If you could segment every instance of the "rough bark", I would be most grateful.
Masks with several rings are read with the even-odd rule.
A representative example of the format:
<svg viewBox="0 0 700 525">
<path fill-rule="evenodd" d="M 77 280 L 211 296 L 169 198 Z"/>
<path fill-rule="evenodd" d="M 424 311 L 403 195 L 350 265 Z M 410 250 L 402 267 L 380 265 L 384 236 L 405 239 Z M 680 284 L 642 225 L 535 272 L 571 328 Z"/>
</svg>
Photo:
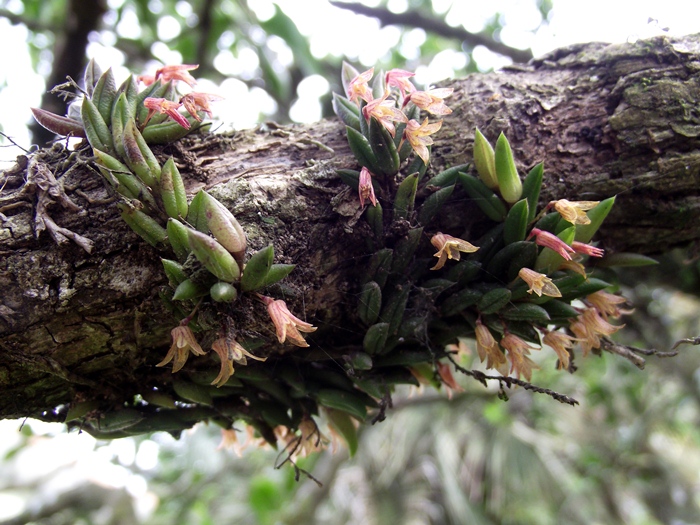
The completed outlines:
<svg viewBox="0 0 700 525">
<path fill-rule="evenodd" d="M 542 203 L 554 197 L 588 201 L 618 194 L 618 202 L 599 237 L 607 250 L 657 253 L 700 238 L 700 159 L 699 146 L 700 118 L 695 104 L 700 98 L 700 36 L 679 39 L 662 38 L 623 45 L 593 44 L 568 48 L 502 72 L 473 76 L 450 83 L 456 90 L 449 104 L 455 111 L 446 118 L 433 150 L 434 168 L 469 162 L 475 125 L 493 140 L 502 130 L 508 136 L 523 170 L 544 159 L 545 175 Z M 165 283 L 158 254 L 124 226 L 105 187 L 84 156 L 56 146 L 25 158 L 4 175 L 0 197 L 0 349 L 0 417 L 38 416 L 51 419 L 55 407 L 81 399 L 94 399 L 114 407 L 140 393 L 145 385 L 168 388 L 170 371 L 154 367 L 169 347 L 169 332 L 178 320 L 165 309 L 157 293 Z M 232 210 L 249 236 L 249 249 L 258 249 L 274 242 L 276 261 L 298 265 L 277 292 L 296 314 L 320 327 L 308 351 L 277 344 L 264 307 L 246 297 L 229 314 L 247 332 L 269 340 L 263 353 L 309 360 L 335 359 L 339 363 L 362 335 L 355 315 L 358 273 L 366 262 L 366 225 L 358 218 L 356 197 L 337 179 L 335 169 L 356 167 L 339 121 L 325 121 L 307 126 L 280 127 L 270 124 L 228 136 L 194 136 L 163 148 L 161 154 L 175 156 L 191 192 L 204 186 Z M 480 226 L 468 222 L 475 208 L 462 193 L 456 192 L 440 225 L 476 234 Z M 86 247 L 91 240 L 92 254 L 66 239 L 72 235 Z M 216 330 L 203 337 L 211 342 Z M 217 360 L 201 366 L 218 367 Z"/>
</svg>

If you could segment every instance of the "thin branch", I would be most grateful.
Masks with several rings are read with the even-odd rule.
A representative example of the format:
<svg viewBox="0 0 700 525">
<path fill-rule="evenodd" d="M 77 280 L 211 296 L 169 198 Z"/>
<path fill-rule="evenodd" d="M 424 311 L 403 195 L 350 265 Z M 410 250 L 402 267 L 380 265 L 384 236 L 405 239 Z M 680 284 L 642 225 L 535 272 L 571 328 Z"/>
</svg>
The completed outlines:
<svg viewBox="0 0 700 525">
<path fill-rule="evenodd" d="M 559 393 L 552 390 L 537 386 L 525 381 L 516 378 L 505 376 L 489 376 L 480 371 L 466 369 L 455 362 L 451 355 L 448 355 L 448 358 L 458 371 L 477 380 L 485 386 L 489 380 L 498 381 L 501 388 L 501 392 L 498 396 L 505 396 L 503 389 L 504 385 L 511 388 L 516 385 L 533 392 L 545 394 L 560 402 L 574 406 L 580 404 L 577 400 L 568 396 Z"/>
<path fill-rule="evenodd" d="M 421 28 L 431 33 L 448 38 L 456 39 L 461 41 L 471 48 L 482 45 L 499 54 L 512 58 L 516 62 L 525 63 L 533 58 L 532 51 L 516 49 L 496 41 L 488 33 L 471 33 L 459 27 L 451 27 L 441 20 L 427 17 L 415 11 L 411 11 L 404 13 L 394 13 L 385 8 L 376 8 L 354 3 L 330 0 L 333 6 L 351 11 L 355 13 L 375 18 L 379 20 L 382 26 L 391 25 L 400 25 L 411 27 Z"/>
<path fill-rule="evenodd" d="M 643 349 L 632 346 L 618 344 L 607 338 L 601 339 L 601 348 L 606 351 L 623 357 L 627 359 L 640 369 L 644 369 L 645 365 L 645 360 L 641 356 L 655 356 L 660 358 L 673 357 L 680 352 L 676 349 L 682 344 L 700 345 L 700 337 L 682 339 L 676 342 L 670 351 L 662 351 L 654 349 Z"/>
</svg>

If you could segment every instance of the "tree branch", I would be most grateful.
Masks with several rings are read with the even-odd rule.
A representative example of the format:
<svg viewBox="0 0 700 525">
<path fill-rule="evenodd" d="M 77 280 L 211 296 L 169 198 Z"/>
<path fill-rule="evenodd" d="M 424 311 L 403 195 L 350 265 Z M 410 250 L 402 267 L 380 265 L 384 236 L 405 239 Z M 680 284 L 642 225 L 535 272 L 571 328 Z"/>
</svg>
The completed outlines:
<svg viewBox="0 0 700 525">
<path fill-rule="evenodd" d="M 449 103 L 455 112 L 446 117 L 432 151 L 432 171 L 469 162 L 476 125 L 492 140 L 502 131 L 509 137 L 521 173 L 544 159 L 545 175 L 541 204 L 553 199 L 596 200 L 617 194 L 617 202 L 598 238 L 607 252 L 634 251 L 653 254 L 700 239 L 700 117 L 692 108 L 700 96 L 700 35 L 682 39 L 658 38 L 633 44 L 574 46 L 502 72 L 471 76 L 448 84 L 456 89 Z M 118 407 L 150 387 L 172 393 L 173 375 L 155 365 L 167 352 L 170 331 L 179 321 L 157 296 L 165 284 L 158 253 L 128 230 L 114 208 L 101 177 L 92 171 L 86 153 L 69 153 L 58 145 L 24 158 L 0 180 L 0 365 L 0 417 L 35 416 L 60 419 L 66 415 L 53 407 L 85 399 L 98 402 L 102 410 Z M 249 251 L 274 244 L 276 262 L 298 266 L 276 291 L 297 315 L 319 327 L 306 350 L 279 344 L 264 307 L 246 294 L 226 314 L 238 329 L 265 342 L 256 352 L 270 356 L 264 366 L 237 367 L 234 377 L 246 382 L 247 392 L 279 381 L 273 374 L 283 370 L 346 375 L 345 362 L 361 347 L 365 329 L 357 314 L 360 281 L 369 264 L 368 227 L 359 217 L 357 197 L 339 180 L 336 169 L 357 168 L 341 124 L 335 120 L 294 127 L 265 126 L 227 136 L 195 135 L 156 150 L 161 159 L 174 156 L 191 194 L 204 186 L 233 212 L 249 237 Z M 57 246 L 49 236 L 33 231 L 36 195 L 26 189 L 28 166 L 45 165 L 70 200 L 82 208 L 82 214 L 55 206 L 49 209 L 54 223 L 94 242 L 91 254 L 71 244 Z M 433 228 L 475 239 L 483 229 L 475 204 L 457 187 Z M 216 400 L 214 408 L 184 413 L 186 425 L 220 410 L 252 417 L 246 404 L 224 405 Z M 406 355 L 431 360 L 442 341 L 416 338 Z M 205 374 L 218 368 L 218 361 L 206 356 L 191 360 L 180 374 Z M 217 319 L 205 319 L 208 325 L 201 333 L 202 346 L 210 345 L 219 327 Z M 425 238 L 421 254 L 430 260 L 434 252 Z M 435 305 L 425 298 L 425 315 L 437 315 Z"/>
<path fill-rule="evenodd" d="M 453 27 L 440 20 L 427 17 L 415 11 L 411 11 L 403 13 L 394 13 L 382 7 L 372 7 L 360 4 L 331 0 L 331 4 L 339 8 L 348 10 L 358 14 L 375 18 L 379 20 L 382 26 L 391 25 L 399 25 L 424 29 L 428 32 L 448 38 L 462 41 L 470 49 L 482 45 L 495 52 L 511 58 L 516 62 L 525 63 L 533 57 L 532 51 L 513 48 L 495 40 L 492 35 L 485 33 L 471 33 L 459 27 Z"/>
</svg>

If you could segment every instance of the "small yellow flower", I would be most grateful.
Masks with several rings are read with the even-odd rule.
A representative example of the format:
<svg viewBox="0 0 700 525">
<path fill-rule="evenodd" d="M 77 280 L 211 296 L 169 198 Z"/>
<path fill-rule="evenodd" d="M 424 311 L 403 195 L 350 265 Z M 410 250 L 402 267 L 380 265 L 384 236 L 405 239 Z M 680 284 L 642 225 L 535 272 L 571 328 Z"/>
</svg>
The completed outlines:
<svg viewBox="0 0 700 525">
<path fill-rule="evenodd" d="M 591 222 L 588 216 L 585 212 L 592 209 L 598 205 L 599 201 L 569 201 L 565 199 L 562 199 L 550 202 L 550 206 L 553 206 L 558 213 L 567 221 L 573 224 L 587 225 Z"/>
<path fill-rule="evenodd" d="M 283 300 L 273 300 L 272 298 L 264 296 L 259 296 L 266 305 L 269 314 L 272 321 L 275 326 L 278 339 L 281 344 L 287 339 L 293 344 L 300 347 L 307 347 L 309 346 L 303 337 L 300 332 L 310 333 L 316 331 L 317 328 L 306 322 L 296 317 L 291 313 Z"/>
<path fill-rule="evenodd" d="M 543 294 L 550 297 L 560 297 L 563 295 L 552 281 L 552 279 L 543 274 L 527 268 L 522 268 L 519 272 L 519 277 L 528 284 L 529 288 L 528 293 L 536 293 L 540 298 Z"/>
<path fill-rule="evenodd" d="M 428 165 L 429 161 L 430 153 L 427 146 L 432 145 L 434 140 L 428 136 L 435 133 L 441 128 L 442 120 L 435 123 L 428 123 L 428 117 L 420 124 L 412 119 L 408 121 L 404 133 L 406 139 L 408 140 L 416 154 L 423 160 L 424 164 Z"/>
<path fill-rule="evenodd" d="M 437 270 L 443 267 L 447 259 L 460 260 L 460 252 L 468 253 L 472 253 L 480 249 L 474 246 L 470 243 L 461 239 L 439 232 L 431 238 L 431 244 L 439 250 L 434 256 L 439 258 L 437 264 L 430 270 Z"/>
<path fill-rule="evenodd" d="M 195 338 L 190 328 L 186 326 L 180 325 L 171 330 L 171 335 L 173 342 L 165 358 L 155 366 L 159 367 L 163 366 L 174 360 L 172 373 L 179 371 L 183 367 L 186 362 L 190 352 L 197 356 L 205 354 Z"/>
<path fill-rule="evenodd" d="M 236 341 L 221 337 L 212 343 L 212 348 L 217 354 L 221 361 L 221 368 L 219 374 L 211 384 L 219 387 L 223 386 L 234 373 L 233 362 L 243 365 L 247 364 L 246 356 L 259 361 L 266 361 L 267 358 L 261 358 L 251 354 Z"/>
</svg>

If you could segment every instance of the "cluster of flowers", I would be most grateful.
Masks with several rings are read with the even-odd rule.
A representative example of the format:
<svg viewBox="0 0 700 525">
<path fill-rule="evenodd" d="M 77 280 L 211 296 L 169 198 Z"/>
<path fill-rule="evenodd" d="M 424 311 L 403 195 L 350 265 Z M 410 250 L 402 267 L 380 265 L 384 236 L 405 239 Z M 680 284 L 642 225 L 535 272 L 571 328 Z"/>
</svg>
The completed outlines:
<svg viewBox="0 0 700 525">
<path fill-rule="evenodd" d="M 191 92 L 184 95 L 177 101 L 156 97 L 149 97 L 144 100 L 144 106 L 150 111 L 142 126 L 147 124 L 155 113 L 165 114 L 186 129 L 191 127 L 189 121 L 178 111 L 182 106 L 196 120 L 201 122 L 202 118 L 198 115 L 199 111 L 206 113 L 211 119 L 212 115 L 210 103 L 223 99 L 216 95 L 198 92 Z M 138 81 L 148 86 L 159 80 L 164 83 L 171 81 L 181 81 L 194 88 L 197 80 L 188 72 L 195 69 L 199 65 L 169 65 L 157 70 L 155 75 L 141 75 L 137 77 Z"/>
<path fill-rule="evenodd" d="M 309 346 L 300 332 L 310 333 L 316 330 L 312 325 L 298 318 L 291 313 L 284 301 L 257 294 L 258 298 L 266 305 L 268 313 L 274 325 L 279 342 L 283 344 L 286 340 L 298 347 L 305 347 Z M 191 319 L 187 318 L 170 332 L 173 342 L 166 356 L 157 366 L 164 366 L 173 361 L 172 373 L 176 373 L 183 368 L 190 353 L 196 356 L 200 356 L 206 354 L 197 341 L 191 329 L 187 325 Z M 247 351 L 241 344 L 229 337 L 221 336 L 213 342 L 211 348 L 218 356 L 221 362 L 220 374 L 213 380 L 212 385 L 223 386 L 234 373 L 234 362 L 240 365 L 247 365 L 247 357 L 260 361 L 266 361 L 267 358 L 256 357 Z"/>
<path fill-rule="evenodd" d="M 420 92 L 409 79 L 416 73 L 394 68 L 384 75 L 384 91 L 381 97 L 375 98 L 369 84 L 374 74 L 374 68 L 370 68 L 354 77 L 347 86 L 347 98 L 360 107 L 362 115 L 367 122 L 373 117 L 387 130 L 392 137 L 396 136 L 396 123 L 404 124 L 402 137 L 397 149 L 400 150 L 404 140 L 408 141 L 412 148 L 427 166 L 430 158 L 429 146 L 433 144 L 432 134 L 436 133 L 442 127 L 442 120 L 430 123 L 428 116 L 421 123 L 407 116 L 406 109 L 409 103 L 435 116 L 449 115 L 452 111 L 443 101 L 454 92 L 452 88 L 438 88 Z M 367 167 L 363 167 L 360 173 L 359 188 L 360 203 L 363 208 L 367 199 L 376 207 L 377 202 L 371 179 L 373 175 Z"/>
<path fill-rule="evenodd" d="M 571 320 L 567 328 L 575 337 L 559 330 L 548 330 L 543 327 L 538 327 L 543 336 L 541 342 L 555 351 L 559 361 L 559 368 L 568 370 L 570 361 L 569 351 L 577 341 L 586 356 L 590 350 L 600 348 L 602 336 L 612 335 L 625 325 L 610 325 L 608 318 L 616 319 L 629 312 L 619 307 L 628 301 L 623 297 L 600 290 L 585 297 L 582 308 L 578 308 L 579 315 Z M 504 375 L 515 373 L 518 378 L 523 377 L 530 381 L 533 369 L 539 368 L 528 356 L 531 350 L 539 350 L 505 328 L 503 337 L 498 342 L 487 326 L 477 317 L 475 330 L 476 348 L 481 361 L 486 361 L 487 369 L 495 369 Z M 579 260 L 582 256 L 603 257 L 604 250 L 583 242 L 573 241 L 570 245 L 552 233 L 533 227 L 527 239 L 533 238 L 536 244 L 550 249 L 561 257 L 562 261 L 557 269 L 572 271 L 587 278 L 585 267 Z M 468 242 L 439 232 L 430 239 L 437 250 L 438 262 L 431 270 L 441 269 L 448 259 L 460 260 L 460 252 L 473 253 L 479 249 Z M 562 199 L 548 203 L 547 209 L 554 208 L 563 219 L 573 224 L 588 225 L 591 221 L 585 212 L 599 205 L 597 201 L 570 201 Z M 528 293 L 560 299 L 563 295 L 549 276 L 526 267 L 520 269 L 518 277 L 528 285 Z M 459 388 L 452 378 L 450 370 L 443 367 L 437 370 L 445 384 L 455 389 Z"/>
<path fill-rule="evenodd" d="M 375 118 L 398 143 L 398 151 L 405 140 L 409 142 L 413 150 L 427 166 L 430 159 L 429 146 L 433 144 L 432 135 L 442 127 L 442 120 L 430 122 L 428 116 L 422 122 L 409 118 L 405 110 L 410 104 L 435 116 L 447 115 L 453 111 L 443 101 L 454 92 L 449 88 L 418 90 L 410 80 L 414 73 L 398 69 L 388 71 L 378 86 L 383 88 L 382 96 L 376 97 L 377 85 L 374 90 L 369 86 L 375 72 L 373 68 L 354 76 L 346 85 L 347 98 L 359 107 L 361 117 L 368 121 Z M 600 336 L 610 335 L 621 327 L 607 323 L 608 316 L 618 317 L 622 312 L 615 306 L 625 302 L 624 298 L 599 290 L 582 301 L 585 306 L 568 326 L 569 334 L 541 327 L 542 343 L 553 348 L 558 357 L 560 368 L 569 368 L 569 350 L 577 341 L 586 352 L 601 345 Z M 475 333 L 478 354 L 487 367 L 496 369 L 505 374 L 512 373 L 530 380 L 534 364 L 528 356 L 533 347 L 505 327 L 499 344 L 479 316 L 476 322 Z M 531 226 L 526 240 L 533 240 L 536 245 L 550 249 L 562 259 L 558 267 L 550 270 L 569 270 L 586 277 L 586 271 L 579 259 L 584 256 L 603 257 L 604 251 L 596 247 L 579 241 L 565 242 L 553 233 Z M 522 198 L 522 186 L 511 159 L 510 174 L 498 176 L 493 161 L 493 150 L 485 146 L 490 151 L 475 153 L 475 163 L 485 185 L 492 190 L 500 192 L 502 198 L 511 205 Z M 438 262 L 430 269 L 441 270 L 449 259 L 460 260 L 460 253 L 472 253 L 480 249 L 467 241 L 439 232 L 432 236 L 431 243 L 437 250 Z M 573 225 L 591 224 L 586 212 L 596 207 L 600 202 L 588 201 L 572 202 L 562 199 L 550 203 L 543 212 L 553 209 L 566 221 Z M 529 286 L 528 293 L 540 296 L 561 297 L 561 292 L 546 274 L 524 267 L 517 276 Z M 375 175 L 364 165 L 360 171 L 358 187 L 360 206 L 364 208 L 366 200 L 377 206 L 372 179 Z M 456 387 L 447 366 L 438 366 L 438 372 L 447 386 Z M 400 142 L 396 139 L 397 125 L 403 130 Z M 478 148 L 483 148 L 486 140 L 480 140 Z"/>
<path fill-rule="evenodd" d="M 150 111 L 141 127 L 145 127 L 155 113 L 165 114 L 184 128 L 189 129 L 191 124 L 179 110 L 182 106 L 196 121 L 201 121 L 200 111 L 212 116 L 210 103 L 222 99 L 219 96 L 205 93 L 191 92 L 182 96 L 177 102 L 166 98 L 146 97 L 143 104 Z M 307 347 L 308 344 L 300 332 L 310 333 L 317 329 L 310 324 L 303 321 L 292 314 L 283 300 L 278 300 L 256 293 L 256 297 L 265 305 L 276 330 L 277 337 L 281 344 L 288 340 L 298 347 Z M 163 366 L 173 361 L 172 373 L 182 370 L 190 353 L 198 357 L 207 353 L 201 348 L 189 326 L 191 316 L 186 318 L 171 331 L 172 344 L 166 356 L 157 366 Z M 263 362 L 267 359 L 254 356 L 235 340 L 227 336 L 222 336 L 213 342 L 211 348 L 219 357 L 221 362 L 220 373 L 211 384 L 219 386 L 223 386 L 234 373 L 234 362 L 241 365 L 247 365 L 247 357 Z M 157 82 L 166 83 L 172 81 L 182 81 L 193 89 L 197 82 L 188 71 L 196 69 L 198 65 L 185 65 L 166 65 L 156 71 L 155 75 L 142 75 L 136 79 L 147 86 Z M 237 222 L 228 213 L 225 222 Z M 215 211 L 223 211 L 217 206 Z M 243 251 L 246 242 L 243 240 Z"/>
</svg>

